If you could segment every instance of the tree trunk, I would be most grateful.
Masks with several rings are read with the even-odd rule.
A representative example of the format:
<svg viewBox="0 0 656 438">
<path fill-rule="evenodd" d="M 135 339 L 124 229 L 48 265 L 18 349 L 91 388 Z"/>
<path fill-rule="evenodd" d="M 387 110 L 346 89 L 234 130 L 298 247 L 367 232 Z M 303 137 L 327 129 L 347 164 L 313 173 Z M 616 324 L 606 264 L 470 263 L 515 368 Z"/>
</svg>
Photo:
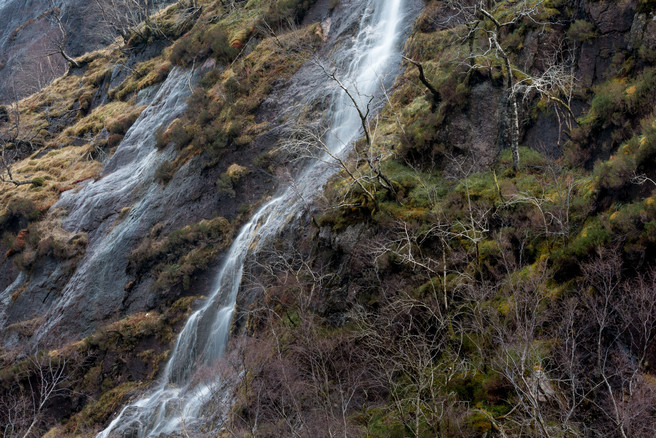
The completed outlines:
<svg viewBox="0 0 656 438">
<path fill-rule="evenodd" d="M 407 57 L 403 55 L 403 58 L 409 62 L 417 67 L 419 74 L 419 78 L 423 85 L 430 91 L 432 96 L 431 105 L 431 112 L 435 112 L 435 111 L 441 100 L 441 97 L 439 91 L 435 89 L 433 85 L 426 78 L 422 64 Z"/>
<path fill-rule="evenodd" d="M 519 151 L 519 114 L 516 94 L 511 88 L 510 93 L 510 101 L 512 113 L 511 114 L 512 121 L 511 128 L 511 147 L 513 163 L 513 168 L 516 173 L 519 169 L 520 162 Z"/>
</svg>

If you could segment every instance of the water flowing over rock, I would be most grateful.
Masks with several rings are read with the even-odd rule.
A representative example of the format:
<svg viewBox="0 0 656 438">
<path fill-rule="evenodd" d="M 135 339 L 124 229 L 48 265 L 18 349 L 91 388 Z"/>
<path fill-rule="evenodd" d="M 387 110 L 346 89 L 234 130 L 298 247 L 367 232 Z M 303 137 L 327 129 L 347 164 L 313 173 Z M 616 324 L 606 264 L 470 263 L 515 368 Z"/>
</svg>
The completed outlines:
<svg viewBox="0 0 656 438">
<path fill-rule="evenodd" d="M 300 173 L 293 185 L 265 203 L 241 229 L 227 254 L 216 278 L 215 285 L 204 305 L 192 315 L 179 336 L 159 384 L 139 400 L 123 408 L 121 412 L 98 437 L 125 436 L 153 437 L 173 434 L 182 429 L 192 430 L 195 422 L 202 414 L 203 407 L 220 382 L 211 381 L 198 383 L 193 377 L 196 370 L 212 363 L 225 352 L 236 300 L 240 287 L 245 260 L 274 237 L 288 222 L 298 216 L 308 199 L 313 199 L 334 172 L 334 168 L 320 162 L 311 164 Z M 382 87 L 389 86 L 399 64 L 402 39 L 412 18 L 410 12 L 412 2 L 401 0 L 368 0 L 347 2 L 341 22 L 332 21 L 330 32 L 333 38 L 352 36 L 338 40 L 346 46 L 332 51 L 340 57 L 323 60 L 350 90 L 358 90 L 356 99 L 363 107 L 372 96 L 380 96 Z M 343 156 L 348 153 L 348 146 L 362 135 L 361 121 L 349 97 L 323 74 L 319 74 L 322 84 L 314 88 L 319 90 L 310 98 L 321 98 L 320 94 L 328 93 L 330 97 L 330 109 L 326 115 L 329 130 L 326 139 L 332 153 Z M 317 70 L 316 63 L 306 68 Z"/>
<path fill-rule="evenodd" d="M 159 151 L 155 148 L 155 134 L 158 128 L 169 122 L 184 111 L 186 99 L 190 93 L 189 84 L 190 73 L 177 69 L 172 71 L 149 107 L 145 109 L 139 118 L 128 132 L 115 153 L 108 162 L 100 179 L 89 182 L 78 191 L 66 192 L 55 206 L 66 209 L 69 213 L 62 225 L 68 231 L 89 231 L 89 242 L 85 255 L 59 297 L 44 301 L 45 317 L 46 324 L 37 332 L 36 341 L 46 341 L 56 336 L 62 337 L 68 333 L 89 333 L 97 321 L 111 314 L 120 307 L 127 294 L 123 287 L 129 280 L 126 273 L 129 252 L 136 241 L 168 213 L 166 207 L 172 197 L 170 193 L 154 180 L 153 175 L 159 164 L 170 157 L 173 151 L 169 150 Z"/>
</svg>

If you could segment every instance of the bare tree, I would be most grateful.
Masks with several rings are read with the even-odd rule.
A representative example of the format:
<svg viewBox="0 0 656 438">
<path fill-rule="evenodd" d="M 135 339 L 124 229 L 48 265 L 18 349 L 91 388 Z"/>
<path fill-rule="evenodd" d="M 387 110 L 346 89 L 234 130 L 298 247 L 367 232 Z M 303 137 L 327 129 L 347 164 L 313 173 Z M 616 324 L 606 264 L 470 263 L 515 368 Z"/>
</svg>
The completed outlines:
<svg viewBox="0 0 656 438">
<path fill-rule="evenodd" d="M 94 0 L 94 5 L 99 12 L 102 18 L 102 23 L 110 32 L 110 36 L 119 36 L 125 43 L 135 34 L 139 35 L 148 30 L 154 30 L 155 26 L 150 17 L 154 11 L 153 0 Z"/>
<path fill-rule="evenodd" d="M 13 386 L 5 390 L 0 396 L 0 424 L 3 424 L 3 437 L 19 437 L 26 438 L 36 435 L 43 420 L 43 416 L 46 409 L 56 398 L 67 395 L 70 391 L 66 384 L 70 376 L 67 367 L 67 359 L 38 353 L 29 357 L 25 362 L 25 371 L 17 376 Z"/>
<path fill-rule="evenodd" d="M 644 401 L 646 397 L 653 400 L 656 395 L 646 386 L 641 374 L 644 370 L 647 351 L 656 335 L 656 298 L 654 292 L 656 284 L 653 271 L 645 276 L 639 276 L 635 281 L 621 284 L 622 267 L 621 260 L 616 251 L 601 251 L 597 258 L 584 265 L 584 282 L 593 289 L 593 293 L 586 296 L 585 307 L 592 320 L 594 354 L 599 385 L 605 389 L 605 396 L 599 402 L 602 411 L 612 423 L 616 432 L 622 437 L 635 436 L 636 427 L 642 428 L 641 424 L 654 424 L 654 411 Z"/>
<path fill-rule="evenodd" d="M 574 177 L 568 173 L 559 164 L 551 163 L 544 168 L 543 174 L 537 177 L 538 191 L 521 191 L 504 196 L 502 207 L 508 207 L 519 204 L 530 205 L 538 212 L 542 227 L 542 235 L 546 240 L 548 249 L 552 250 L 553 240 L 559 238 L 567 241 L 571 231 L 571 217 L 572 201 L 578 185 Z"/>
<path fill-rule="evenodd" d="M 4 106 L 6 112 L 4 117 L 4 121 L 0 119 L 0 182 L 13 184 L 16 186 L 31 184 L 34 180 L 17 179 L 12 171 L 12 167 L 16 160 L 20 158 L 22 150 L 26 148 L 31 151 L 35 149 L 35 145 L 33 141 L 36 135 L 25 132 L 21 123 L 21 114 L 19 108 L 18 102 L 14 101 L 9 107 L 8 111 Z"/>
<path fill-rule="evenodd" d="M 545 0 L 520 0 L 511 4 L 496 0 L 446 0 L 448 12 L 436 18 L 440 25 L 450 27 L 457 33 L 460 40 L 467 43 L 469 48 L 468 63 L 470 69 L 493 68 L 500 64 L 505 80 L 507 115 L 503 116 L 509 129 L 514 170 L 519 170 L 520 109 L 517 96 L 526 96 L 536 92 L 542 97 L 548 99 L 564 109 L 570 122 L 575 121 L 569 104 L 574 84 L 571 62 L 561 61 L 564 46 L 555 51 L 552 61 L 542 74 L 536 76 L 522 70 L 513 64 L 510 55 L 505 47 L 503 39 L 509 33 L 508 29 L 521 22 L 528 22 L 540 27 L 545 27 L 547 23 L 539 21 L 546 7 Z"/>
<path fill-rule="evenodd" d="M 558 334 L 559 344 L 549 359 L 549 377 L 555 394 L 550 404 L 561 424 L 560 431 L 576 435 L 593 434 L 602 436 L 641 437 L 653 436 L 656 422 L 656 391 L 646 379 L 647 353 L 656 336 L 656 283 L 653 270 L 632 280 L 623 280 L 621 260 L 613 248 L 600 251 L 598 255 L 582 266 L 583 274 L 580 285 L 580 294 L 565 301 L 557 311 L 557 317 L 560 321 Z M 585 421 L 586 418 L 595 418 L 594 422 Z"/>
<path fill-rule="evenodd" d="M 512 385 L 516 397 L 513 413 L 506 416 L 507 423 L 516 435 L 528 434 L 537 437 L 548 437 L 556 435 L 549 424 L 551 410 L 549 403 L 558 397 L 557 389 L 541 363 L 547 358 L 548 352 L 540 336 L 540 330 L 546 320 L 548 313 L 544 311 L 546 297 L 543 292 L 548 276 L 548 271 L 545 266 L 538 265 L 533 273 L 520 281 L 510 280 L 511 284 L 507 285 L 507 289 L 513 296 L 507 296 L 508 307 L 507 316 L 494 311 L 489 320 L 495 343 L 499 346 L 497 358 L 493 361 L 495 369 Z"/>
<path fill-rule="evenodd" d="M 442 312 L 438 301 L 429 299 L 416 299 L 404 294 L 384 293 L 384 304 L 375 314 L 362 308 L 356 308 L 353 318 L 366 346 L 366 360 L 375 371 L 374 378 L 389 393 L 391 413 L 396 420 L 403 425 L 407 436 L 467 436 L 466 431 L 456 412 L 467 412 L 470 408 L 449 390 L 454 380 L 464 378 L 471 372 L 471 366 L 462 354 L 462 330 L 458 327 L 460 316 L 457 311 L 450 314 Z"/>
<path fill-rule="evenodd" d="M 332 150 L 330 146 L 326 141 L 327 131 L 305 126 L 299 126 L 294 129 L 292 133 L 283 140 L 280 146 L 279 150 L 296 159 L 312 159 L 324 162 L 331 165 L 336 165 L 347 174 L 350 179 L 365 195 L 369 200 L 374 201 L 375 197 L 373 190 L 370 186 L 371 178 L 366 174 L 361 174 L 353 163 Z"/>
<path fill-rule="evenodd" d="M 382 154 L 376 152 L 374 148 L 374 141 L 378 119 L 371 115 L 373 109 L 372 106 L 375 96 L 362 96 L 356 91 L 350 90 L 337 76 L 335 72 L 329 72 L 320 64 L 325 74 L 338 85 L 341 90 L 345 93 L 355 109 L 360 120 L 365 139 L 365 149 L 361 151 L 356 146 L 356 150 L 359 159 L 364 161 L 372 172 L 380 185 L 389 191 L 395 193 L 394 185 L 383 172 L 381 167 L 383 158 Z"/>
<path fill-rule="evenodd" d="M 403 60 L 404 59 L 414 65 L 417 69 L 419 74 L 419 78 L 421 82 L 427 89 L 431 94 L 431 109 L 434 113 L 441 100 L 441 97 L 439 92 L 430 81 L 426 77 L 423 64 L 410 58 L 403 56 Z"/>
<path fill-rule="evenodd" d="M 64 12 L 61 3 L 56 3 L 55 0 L 49 0 L 50 12 L 48 16 L 53 25 L 58 29 L 58 35 L 52 39 L 52 44 L 56 47 L 57 53 L 61 55 L 71 67 L 79 68 L 80 66 L 79 62 L 69 55 L 66 48 L 69 37 L 69 30 L 64 20 Z"/>
<path fill-rule="evenodd" d="M 343 156 L 340 152 L 335 150 L 335 145 L 327 143 L 328 138 L 338 141 L 343 141 L 337 137 L 337 133 L 332 133 L 321 127 L 308 125 L 298 126 L 292 129 L 290 134 L 281 144 L 279 150 L 294 158 L 301 159 L 309 158 L 336 165 L 347 174 L 352 183 L 360 189 L 369 201 L 375 205 L 377 201 L 375 196 L 376 186 L 380 186 L 392 194 L 396 192 L 394 184 L 383 171 L 382 164 L 385 154 L 381 151 L 376 149 L 375 140 L 378 117 L 371 114 L 375 112 L 374 104 L 375 96 L 366 96 L 359 93 L 357 89 L 349 89 L 334 71 L 329 71 L 319 60 L 312 60 L 331 81 L 343 92 L 354 109 L 359 119 L 364 142 L 356 142 L 354 149 L 355 161 Z"/>
<path fill-rule="evenodd" d="M 522 95 L 525 100 L 535 94 L 544 99 L 554 104 L 554 111 L 558 120 L 559 128 L 558 146 L 560 147 L 563 125 L 563 120 L 567 129 L 571 130 L 574 124 L 579 124 L 571 108 L 571 103 L 576 85 L 576 78 L 574 72 L 575 61 L 574 52 L 568 45 L 567 41 L 563 39 L 546 59 L 546 68 L 540 75 L 531 75 L 524 72 L 518 72 L 521 79 L 514 84 L 512 92 L 517 95 Z"/>
</svg>

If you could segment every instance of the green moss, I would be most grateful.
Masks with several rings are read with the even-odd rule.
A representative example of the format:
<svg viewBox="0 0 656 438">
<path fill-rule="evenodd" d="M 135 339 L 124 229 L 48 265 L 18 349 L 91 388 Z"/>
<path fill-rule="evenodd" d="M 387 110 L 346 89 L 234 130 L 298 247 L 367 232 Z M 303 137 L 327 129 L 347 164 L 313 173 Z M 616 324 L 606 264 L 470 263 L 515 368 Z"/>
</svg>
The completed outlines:
<svg viewBox="0 0 656 438">
<path fill-rule="evenodd" d="M 597 188 L 608 192 L 629 187 L 634 184 L 634 177 L 643 172 L 650 172 L 656 160 L 656 117 L 652 115 L 641 121 L 641 132 L 619 147 L 615 154 L 611 156 L 609 160 L 597 163 L 594 169 L 594 182 Z"/>
<path fill-rule="evenodd" d="M 134 382 L 126 382 L 112 389 L 110 389 L 101 396 L 99 400 L 87 404 L 82 411 L 75 415 L 68 423 L 68 427 L 71 432 L 81 431 L 107 422 L 113 414 L 115 414 L 120 407 L 124 405 L 129 393 L 141 387 L 140 385 Z"/>
<path fill-rule="evenodd" d="M 612 237 L 612 235 L 609 230 L 599 218 L 595 218 L 587 221 L 584 227 L 571 243 L 568 250 L 576 256 L 581 257 L 587 256 L 596 249 L 608 243 Z"/>
<path fill-rule="evenodd" d="M 610 128 L 616 130 L 612 134 L 614 142 L 626 136 L 626 132 L 630 131 L 633 120 L 637 116 L 643 117 L 651 112 L 653 99 L 656 95 L 656 69 L 649 68 L 643 71 L 630 81 L 625 78 L 614 78 L 594 88 L 595 94 L 591 101 L 588 113 L 579 120 L 585 134 L 592 135 L 601 130 Z"/>
<path fill-rule="evenodd" d="M 44 186 L 44 185 L 46 181 L 44 177 L 36 177 L 31 180 L 31 184 L 33 188 L 41 187 Z"/>
</svg>

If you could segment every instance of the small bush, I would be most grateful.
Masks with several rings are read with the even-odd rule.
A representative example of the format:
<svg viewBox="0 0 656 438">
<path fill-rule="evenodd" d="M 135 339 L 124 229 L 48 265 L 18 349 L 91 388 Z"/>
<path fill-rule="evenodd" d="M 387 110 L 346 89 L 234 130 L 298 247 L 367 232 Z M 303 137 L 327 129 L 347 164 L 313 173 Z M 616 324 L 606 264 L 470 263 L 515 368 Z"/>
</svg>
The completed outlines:
<svg viewBox="0 0 656 438">
<path fill-rule="evenodd" d="M 397 151 L 402 156 L 410 159 L 414 161 L 424 160 L 428 161 L 434 157 L 442 148 L 437 143 L 438 137 L 438 130 L 436 128 L 440 120 L 438 115 L 430 110 L 430 102 L 422 96 L 418 98 L 405 108 L 403 113 L 403 117 L 406 122 L 405 134 L 402 138 Z"/>
<path fill-rule="evenodd" d="M 586 122 L 597 128 L 605 128 L 612 124 L 620 124 L 622 115 L 625 111 L 625 83 L 617 80 L 612 80 L 596 88 L 595 96 L 591 102 L 591 106 L 587 117 Z"/>
<path fill-rule="evenodd" d="M 237 56 L 238 50 L 231 46 L 229 37 L 226 31 L 221 25 L 217 24 L 201 32 L 192 33 L 181 38 L 173 45 L 169 54 L 169 60 L 174 64 L 183 66 L 191 64 L 195 60 L 201 60 L 211 55 L 220 62 L 230 62 Z"/>
<path fill-rule="evenodd" d="M 139 274 L 154 266 L 156 271 L 161 271 L 165 264 L 169 266 L 183 264 L 180 260 L 194 248 L 205 248 L 213 251 L 217 247 L 228 242 L 228 238 L 232 230 L 228 221 L 220 216 L 211 220 L 203 220 L 196 224 L 192 224 L 180 229 L 172 231 L 167 237 L 160 238 L 156 232 L 147 237 L 129 256 L 129 269 Z M 152 230 L 157 232 L 157 227 Z"/>
<path fill-rule="evenodd" d="M 640 13 L 644 13 L 648 14 L 653 12 L 656 11 L 656 0 L 640 0 L 638 5 L 637 12 Z"/>
<path fill-rule="evenodd" d="M 174 143 L 177 148 L 180 149 L 184 148 L 193 138 L 190 126 L 185 124 L 181 119 L 175 119 L 162 133 L 159 129 L 156 135 L 156 146 L 161 149 L 167 146 L 171 143 Z"/>
<path fill-rule="evenodd" d="M 117 118 L 112 120 L 107 123 L 107 130 L 112 134 L 125 135 L 130 128 L 138 118 L 141 112 L 142 111 L 135 111 L 126 115 L 120 116 Z"/>
<path fill-rule="evenodd" d="M 203 42 L 210 45 L 211 53 L 213 57 L 219 61 L 230 62 L 237 56 L 238 50 L 230 45 L 230 39 L 226 31 L 218 25 L 211 28 L 203 34 L 202 39 Z"/>
<path fill-rule="evenodd" d="M 161 183 L 165 184 L 169 182 L 173 177 L 175 173 L 175 168 L 170 161 L 164 161 L 156 168 L 154 175 L 155 180 Z"/>
<path fill-rule="evenodd" d="M 247 168 L 238 164 L 234 163 L 226 170 L 216 182 L 217 190 L 219 193 L 226 194 L 231 197 L 234 197 L 236 194 L 234 190 L 234 186 L 238 181 L 249 173 L 251 171 Z"/>
<path fill-rule="evenodd" d="M 646 69 L 638 75 L 632 83 L 625 89 L 625 97 L 628 110 L 634 113 L 651 112 L 654 107 L 654 95 L 656 91 L 656 69 Z"/>
<path fill-rule="evenodd" d="M 52 256 L 59 260 L 67 260 L 79 257 L 85 253 L 88 242 L 88 237 L 86 233 L 80 233 L 72 236 L 64 235 L 66 236 L 53 235 L 40 239 L 37 246 L 37 251 L 39 256 Z"/>
<path fill-rule="evenodd" d="M 143 62 L 137 65 L 133 73 L 115 89 L 110 90 L 110 97 L 122 100 L 126 100 L 130 96 L 143 89 L 161 82 L 166 79 L 172 67 L 171 62 L 167 61 L 161 62 L 159 57 L 148 61 Z"/>
<path fill-rule="evenodd" d="M 82 115 L 88 114 L 91 108 L 91 105 L 96 91 L 87 91 L 81 95 L 78 101 L 80 106 L 79 110 Z"/>
<path fill-rule="evenodd" d="M 221 78 L 223 72 L 219 69 L 213 69 L 204 76 L 198 84 L 205 89 L 211 89 Z"/>
<path fill-rule="evenodd" d="M 642 122 L 642 135 L 638 142 L 638 147 L 636 155 L 636 166 L 641 171 L 653 170 L 653 165 L 656 160 L 656 117 L 653 117 Z"/>
<path fill-rule="evenodd" d="M 312 5 L 317 0 L 276 0 L 271 6 L 265 18 L 266 22 L 271 23 L 281 24 L 289 20 L 296 21 L 300 21 Z"/>
<path fill-rule="evenodd" d="M 107 141 L 107 145 L 110 149 L 111 148 L 118 146 L 121 142 L 124 136 L 119 134 L 113 134 L 108 137 Z"/>
</svg>

